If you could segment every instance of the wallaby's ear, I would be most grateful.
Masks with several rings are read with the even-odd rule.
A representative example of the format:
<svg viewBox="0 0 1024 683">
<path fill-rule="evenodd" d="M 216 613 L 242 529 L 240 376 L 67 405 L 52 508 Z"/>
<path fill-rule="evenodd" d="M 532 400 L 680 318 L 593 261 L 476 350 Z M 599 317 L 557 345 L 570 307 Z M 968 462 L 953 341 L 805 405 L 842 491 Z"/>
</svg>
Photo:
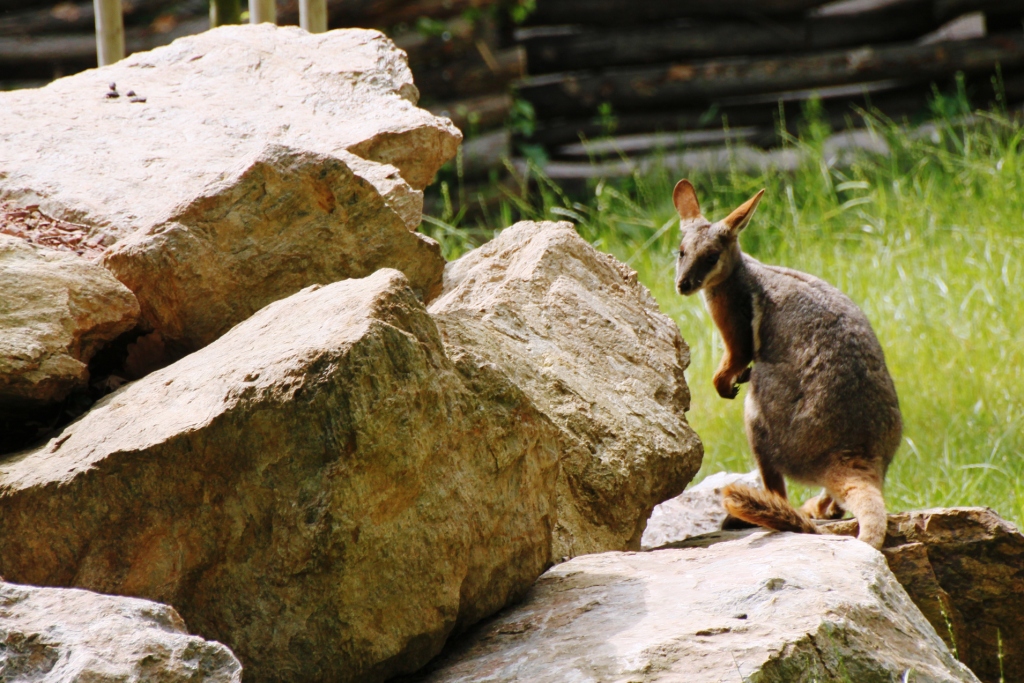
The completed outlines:
<svg viewBox="0 0 1024 683">
<path fill-rule="evenodd" d="M 690 181 L 686 179 L 682 179 L 676 185 L 673 192 L 673 202 L 682 220 L 687 221 L 701 217 L 701 213 L 695 190 Z"/>
<path fill-rule="evenodd" d="M 735 234 L 741 231 L 748 223 L 752 217 L 765 191 L 763 188 L 755 195 L 728 215 L 722 222 L 731 232 Z"/>
</svg>

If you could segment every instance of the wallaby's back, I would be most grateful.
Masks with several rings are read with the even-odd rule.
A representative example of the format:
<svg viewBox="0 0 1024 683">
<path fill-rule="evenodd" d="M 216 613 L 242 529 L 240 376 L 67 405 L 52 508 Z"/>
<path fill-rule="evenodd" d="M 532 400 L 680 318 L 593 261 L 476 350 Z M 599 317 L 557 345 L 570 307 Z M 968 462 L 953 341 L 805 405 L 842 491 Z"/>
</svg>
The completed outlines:
<svg viewBox="0 0 1024 683">
<path fill-rule="evenodd" d="M 743 260 L 753 297 L 755 353 L 748 401 L 756 407 L 758 426 L 769 433 L 767 445 L 775 455 L 773 461 L 782 471 L 797 480 L 817 484 L 838 456 L 856 457 L 879 462 L 883 475 L 899 444 L 902 426 L 896 391 L 885 364 L 883 351 L 864 313 L 845 294 L 819 278 L 786 268 L 765 265 L 744 254 Z"/>
</svg>

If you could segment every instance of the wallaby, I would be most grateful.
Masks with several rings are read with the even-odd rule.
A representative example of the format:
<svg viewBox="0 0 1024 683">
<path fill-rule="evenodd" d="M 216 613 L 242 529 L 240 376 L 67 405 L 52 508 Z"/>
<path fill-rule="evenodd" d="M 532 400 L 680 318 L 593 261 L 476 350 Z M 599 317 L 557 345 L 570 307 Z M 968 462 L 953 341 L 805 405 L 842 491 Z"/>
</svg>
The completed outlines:
<svg viewBox="0 0 1024 683">
<path fill-rule="evenodd" d="M 747 438 L 761 473 L 764 490 L 734 485 L 722 490 L 726 511 L 740 520 L 774 529 L 818 533 L 812 518 L 838 519 L 848 510 L 859 520 L 859 539 L 879 549 L 886 535 L 886 513 L 882 491 L 885 472 L 901 440 L 902 424 L 896 392 L 879 343 L 864 313 L 846 295 L 822 280 L 799 271 L 764 264 L 741 252 L 738 237 L 753 215 L 763 195 L 763 189 L 716 224 L 702 215 L 693 185 L 684 178 L 674 188 L 673 201 L 681 219 L 682 238 L 676 268 L 676 288 L 682 296 L 701 291 L 726 348 L 713 380 L 719 395 L 730 400 L 738 394 L 738 383 L 751 382 L 744 407 Z M 804 484 L 823 487 L 825 491 L 796 510 L 787 502 L 784 475 Z"/>
</svg>

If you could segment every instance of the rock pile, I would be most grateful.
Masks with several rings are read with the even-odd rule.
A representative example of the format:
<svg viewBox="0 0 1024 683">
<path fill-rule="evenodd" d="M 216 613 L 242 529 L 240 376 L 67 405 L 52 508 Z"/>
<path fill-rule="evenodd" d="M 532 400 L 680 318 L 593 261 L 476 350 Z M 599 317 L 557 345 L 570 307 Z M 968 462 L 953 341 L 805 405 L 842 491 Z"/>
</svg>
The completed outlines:
<svg viewBox="0 0 1024 683">
<path fill-rule="evenodd" d="M 168 357 L 101 400 L 47 441 L 0 458 L 0 575 L 15 583 L 75 588 L 160 601 L 177 609 L 193 632 L 228 645 L 243 664 L 247 681 L 377 681 L 416 670 L 441 650 L 447 639 L 522 596 L 541 573 L 564 555 L 636 547 L 651 507 L 683 489 L 700 464 L 701 444 L 686 423 L 688 349 L 630 270 L 587 245 L 568 224 L 523 223 L 446 269 L 437 244 L 417 233 L 422 188 L 459 144 L 457 129 L 415 107 L 416 92 L 400 52 L 372 30 L 317 35 L 265 26 L 221 28 L 34 91 L 0 95 L 7 115 L 0 124 L 0 200 L 15 208 L 2 236 L 16 258 L 58 263 L 66 277 L 80 269 L 98 283 L 75 288 L 66 312 L 30 291 L 16 311 L 0 310 L 8 329 L 18 319 L 32 333 L 56 338 L 81 384 L 93 351 L 134 325 L 125 366 L 165 348 Z M 145 103 L 107 97 L 111 84 L 145 94 Z M 85 248 L 36 255 L 56 238 Z M 46 111 L 59 120 L 44 130 L 37 124 Z M 9 336 L 12 356 L 27 345 Z M 219 680 L 212 668 L 195 680 Z"/>
</svg>

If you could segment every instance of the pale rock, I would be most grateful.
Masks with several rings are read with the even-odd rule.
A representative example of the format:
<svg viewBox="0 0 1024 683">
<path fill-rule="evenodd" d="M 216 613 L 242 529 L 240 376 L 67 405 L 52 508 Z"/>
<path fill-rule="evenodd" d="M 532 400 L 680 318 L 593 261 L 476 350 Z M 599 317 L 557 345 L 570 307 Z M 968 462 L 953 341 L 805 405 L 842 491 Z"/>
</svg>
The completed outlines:
<svg viewBox="0 0 1024 683">
<path fill-rule="evenodd" d="M 761 479 L 758 470 L 745 474 L 719 472 L 707 477 L 678 496 L 656 506 L 652 512 L 641 540 L 642 549 L 647 550 L 696 536 L 722 530 L 728 514 L 722 504 L 721 491 L 726 486 L 732 484 L 761 487 Z"/>
<path fill-rule="evenodd" d="M 0 679 L 8 683 L 151 683 L 241 683 L 241 665 L 227 647 L 189 634 L 180 616 L 169 606 L 140 599 L 102 595 L 78 589 L 43 588 L 0 583 Z"/>
<path fill-rule="evenodd" d="M 408 230 L 419 224 L 423 189 L 441 165 L 454 155 L 462 136 L 451 123 L 415 106 L 418 95 L 403 52 L 378 31 L 355 29 L 310 34 L 298 28 L 264 24 L 220 27 L 106 66 L 55 81 L 44 88 L 0 93 L 0 159 L 0 197 L 21 206 L 38 205 L 45 215 L 85 226 L 89 242 L 106 245 L 103 263 L 138 294 L 146 322 L 183 351 L 200 348 L 265 305 L 311 284 L 364 276 L 383 266 L 401 269 L 421 296 L 428 298 L 439 283 L 444 263 L 436 242 Z M 107 97 L 109 83 L 116 84 L 120 97 Z M 130 102 L 129 89 L 146 100 Z"/>
<path fill-rule="evenodd" d="M 976 683 L 978 679 L 954 657 L 887 568 L 884 557 L 868 545 L 850 538 L 749 531 L 720 533 L 718 543 L 705 536 L 698 546 L 637 553 L 608 553 L 578 557 L 546 572 L 523 602 L 469 633 L 415 679 L 431 683 L 546 683 L 661 682 L 840 683 Z"/>
<path fill-rule="evenodd" d="M 88 362 L 105 343 L 135 326 L 139 316 L 139 305 L 132 293 L 103 268 L 71 252 L 61 252 L 33 245 L 17 237 L 0 234 L 0 382 L 0 408 L 29 408 L 62 399 L 75 389 L 85 387 L 89 379 Z"/>
<path fill-rule="evenodd" d="M 44 446 L 0 459 L 0 574 L 19 583 L 75 587 L 152 599 L 174 606 L 196 633 L 229 645 L 245 666 L 247 681 L 376 681 L 418 668 L 439 651 L 450 633 L 485 617 L 523 594 L 550 562 L 559 432 L 498 369 L 461 350 L 447 355 L 435 325 L 401 273 L 386 268 L 369 277 L 309 288 L 268 306 L 212 344 L 111 394 Z"/>
<path fill-rule="evenodd" d="M 521 222 L 446 267 L 442 293 L 428 308 L 439 324 L 447 346 L 467 348 L 501 368 L 563 430 L 554 557 L 563 558 L 612 549 L 638 549 L 645 523 L 654 505 L 681 492 L 700 467 L 703 446 L 685 421 L 690 399 L 684 376 L 690 353 L 674 322 L 661 313 L 647 289 L 637 282 L 636 273 L 609 255 L 600 253 L 583 240 L 569 223 Z"/>
<path fill-rule="evenodd" d="M 967 666 L 985 683 L 1024 682 L 1024 535 L 990 509 L 962 507 L 921 510 L 889 515 L 886 540 L 882 550 L 892 571 L 939 634 Z M 824 525 L 827 532 L 856 536 L 857 525 L 854 519 Z"/>
</svg>

